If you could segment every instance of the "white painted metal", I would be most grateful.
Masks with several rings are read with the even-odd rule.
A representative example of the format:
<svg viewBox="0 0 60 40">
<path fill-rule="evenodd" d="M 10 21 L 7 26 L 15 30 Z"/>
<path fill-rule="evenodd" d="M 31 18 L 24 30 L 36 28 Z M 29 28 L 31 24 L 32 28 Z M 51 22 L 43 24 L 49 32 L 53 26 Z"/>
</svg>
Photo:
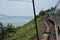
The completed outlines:
<svg viewBox="0 0 60 40">
<path fill-rule="evenodd" d="M 54 12 L 55 13 L 54 20 L 55 26 L 56 36 L 57 40 L 59 40 L 58 28 L 58 26 L 60 26 L 60 0 L 58 0 L 58 2 L 56 6 L 56 8 Z M 59 27 L 59 28 L 60 28 L 60 27 Z"/>
<path fill-rule="evenodd" d="M 54 20 L 55 25 L 55 29 L 56 35 L 56 39 L 59 40 L 58 30 L 58 26 L 57 26 L 55 21 Z"/>
</svg>

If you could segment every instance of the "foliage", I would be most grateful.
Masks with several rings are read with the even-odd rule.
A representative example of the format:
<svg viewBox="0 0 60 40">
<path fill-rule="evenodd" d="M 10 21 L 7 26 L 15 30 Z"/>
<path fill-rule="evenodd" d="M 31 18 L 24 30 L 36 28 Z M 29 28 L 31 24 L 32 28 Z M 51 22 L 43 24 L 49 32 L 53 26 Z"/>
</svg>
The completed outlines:
<svg viewBox="0 0 60 40">
<path fill-rule="evenodd" d="M 39 13 L 40 16 L 41 14 L 41 16 L 46 14 L 43 13 L 45 13 L 42 9 Z"/>
<path fill-rule="evenodd" d="M 51 9 L 48 9 L 44 11 L 42 9 L 39 13 L 39 15 L 42 16 L 48 14 L 48 12 L 54 11 L 55 9 L 55 7 L 51 7 Z"/>
<path fill-rule="evenodd" d="M 40 16 L 38 15 L 36 15 L 36 18 L 40 18 Z"/>
<path fill-rule="evenodd" d="M 35 27 L 34 19 L 29 22 L 26 24 L 22 26 L 17 26 L 15 29 L 14 26 L 12 26 L 12 24 L 8 24 L 7 27 L 5 27 L 5 33 L 6 33 L 4 40 L 33 40 L 36 37 L 36 27 Z M 43 20 L 43 17 L 42 17 L 43 15 L 46 15 L 48 12 L 55 10 L 55 8 L 53 7 L 51 9 L 48 9 L 44 11 L 42 10 L 39 12 L 39 15 L 36 16 L 37 19 L 37 25 L 38 25 L 38 34 L 41 35 L 41 32 L 42 32 L 42 20 Z M 41 16 L 42 15 L 42 16 Z M 0 37 L 1 38 L 1 37 Z"/>
<path fill-rule="evenodd" d="M 15 32 L 15 30 L 14 26 L 11 25 L 13 24 L 8 24 L 6 28 L 6 32 L 8 33 L 11 32 Z"/>
<path fill-rule="evenodd" d="M 6 40 L 33 40 L 34 38 L 35 36 L 36 38 L 36 32 L 34 20 L 31 21 L 26 24 L 22 26 L 18 26 L 16 29 L 16 33 L 9 33 L 7 38 L 3 39 Z M 42 29 L 41 31 L 42 23 L 41 25 L 42 21 L 42 17 L 38 18 L 37 17 L 37 22 L 39 35 L 41 35 Z M 10 30 L 10 29 L 9 28 L 9 30 Z"/>
</svg>

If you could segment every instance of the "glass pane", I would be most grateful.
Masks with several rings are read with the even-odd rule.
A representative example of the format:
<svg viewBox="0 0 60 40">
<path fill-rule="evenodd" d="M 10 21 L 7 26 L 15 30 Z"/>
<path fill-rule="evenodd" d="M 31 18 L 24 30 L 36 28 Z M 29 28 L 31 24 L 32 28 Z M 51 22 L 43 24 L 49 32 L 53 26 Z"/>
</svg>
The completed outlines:
<svg viewBox="0 0 60 40">
<path fill-rule="evenodd" d="M 0 40 L 48 40 L 46 39 L 51 40 L 55 40 L 59 39 L 60 31 L 60 26 L 59 28 L 60 24 L 60 21 L 59 23 L 60 17 L 59 15 L 58 17 L 58 13 L 60 16 L 59 12 L 60 14 L 60 0 L 59 1 L 57 0 L 32 0 L 34 1 L 30 0 L 0 0 Z"/>
</svg>

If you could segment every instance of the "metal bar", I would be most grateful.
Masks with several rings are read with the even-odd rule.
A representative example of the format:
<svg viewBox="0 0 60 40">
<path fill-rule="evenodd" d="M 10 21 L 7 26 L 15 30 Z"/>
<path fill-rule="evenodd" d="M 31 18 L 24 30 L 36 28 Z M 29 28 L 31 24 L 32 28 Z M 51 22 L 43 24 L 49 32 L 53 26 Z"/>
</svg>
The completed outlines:
<svg viewBox="0 0 60 40">
<path fill-rule="evenodd" d="M 56 15 L 55 15 L 53 11 L 53 16 L 55 27 L 56 39 L 57 40 L 59 40 L 58 29 L 57 20 L 58 20 Z M 56 7 L 57 7 L 57 6 L 56 5 Z M 55 8 L 55 10 L 56 10 L 56 9 Z"/>
<path fill-rule="evenodd" d="M 38 31 L 37 22 L 36 18 L 36 14 L 35 9 L 34 0 L 32 0 L 33 7 L 34 15 L 34 19 L 35 23 L 36 31 L 37 40 L 39 40 Z"/>
<path fill-rule="evenodd" d="M 57 27 L 55 20 L 54 23 L 55 21 L 55 26 L 56 36 L 56 40 L 59 40 L 58 33 L 58 25 Z"/>
<path fill-rule="evenodd" d="M 59 40 L 58 31 L 58 27 L 56 23 L 56 20 L 54 20 L 55 26 L 56 38 L 56 40 Z"/>
</svg>

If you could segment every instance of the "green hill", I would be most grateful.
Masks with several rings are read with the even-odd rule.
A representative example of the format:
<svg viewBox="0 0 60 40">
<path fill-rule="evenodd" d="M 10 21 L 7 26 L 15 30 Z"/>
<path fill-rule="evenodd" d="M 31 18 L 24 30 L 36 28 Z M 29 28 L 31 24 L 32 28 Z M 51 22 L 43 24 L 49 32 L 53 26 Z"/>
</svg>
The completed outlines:
<svg viewBox="0 0 60 40">
<path fill-rule="evenodd" d="M 6 25 L 8 26 L 4 29 L 6 29 L 5 32 L 4 36 L 5 34 L 4 39 L 5 40 L 32 40 L 36 38 L 36 30 L 34 20 L 32 19 L 31 21 L 26 24 L 22 26 L 18 26 L 15 28 L 11 25 L 13 24 L 9 25 L 11 24 Z M 43 10 L 39 12 L 39 15 L 37 15 L 37 19 L 38 31 L 38 32 L 39 37 L 42 33 L 42 29 L 43 23 L 42 25 L 43 21 L 43 16 L 48 14 L 48 12 L 49 12 L 55 9 L 55 8 L 52 7 L 51 9 L 48 9 L 44 11 Z M 0 35 L 0 40 L 1 40 L 1 36 Z M 40 16 L 40 17 L 39 18 L 39 16 Z"/>
<path fill-rule="evenodd" d="M 36 30 L 34 22 L 34 20 L 32 20 L 26 24 L 22 26 L 18 26 L 15 30 L 17 32 L 8 33 L 4 40 L 33 40 L 36 36 Z M 38 17 L 40 18 L 37 18 L 37 22 L 39 35 L 41 34 L 42 30 L 42 22 L 43 18 L 42 17 Z"/>
</svg>

